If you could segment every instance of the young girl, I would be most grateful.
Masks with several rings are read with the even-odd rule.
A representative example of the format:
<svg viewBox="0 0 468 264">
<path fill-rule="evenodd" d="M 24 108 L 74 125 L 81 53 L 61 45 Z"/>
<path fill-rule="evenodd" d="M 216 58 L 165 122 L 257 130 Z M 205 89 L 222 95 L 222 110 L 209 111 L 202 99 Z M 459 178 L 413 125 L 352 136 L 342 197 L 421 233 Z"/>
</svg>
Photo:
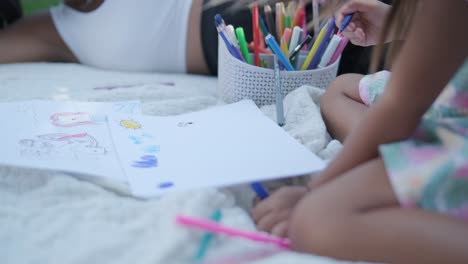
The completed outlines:
<svg viewBox="0 0 468 264">
<path fill-rule="evenodd" d="M 258 228 L 279 235 L 287 235 L 291 240 L 293 249 L 348 260 L 393 263 L 468 263 L 468 39 L 465 28 L 468 23 L 468 0 L 445 0 L 394 1 L 393 7 L 371 0 L 352 0 L 345 3 L 336 14 L 337 25 L 341 25 L 344 15 L 355 13 L 352 22 L 344 33 L 354 44 L 369 45 L 394 40 L 405 40 L 391 64 L 392 73 L 382 72 L 367 76 L 345 75 L 338 78 L 324 95 L 321 106 L 325 121 L 332 135 L 344 141 L 344 148 L 325 170 L 306 187 L 283 187 L 255 206 L 253 216 Z M 383 35 L 378 42 L 376 37 L 380 31 Z"/>
</svg>

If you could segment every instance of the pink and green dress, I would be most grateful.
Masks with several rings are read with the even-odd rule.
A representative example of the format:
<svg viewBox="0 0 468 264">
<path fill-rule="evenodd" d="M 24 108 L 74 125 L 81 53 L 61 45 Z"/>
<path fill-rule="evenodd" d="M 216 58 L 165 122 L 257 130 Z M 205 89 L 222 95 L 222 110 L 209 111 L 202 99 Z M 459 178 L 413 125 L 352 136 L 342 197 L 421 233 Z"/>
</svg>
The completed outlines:
<svg viewBox="0 0 468 264">
<path fill-rule="evenodd" d="M 406 140 L 389 144 L 381 145 L 379 149 L 392 185 L 401 205 L 405 207 L 416 207 L 436 212 L 449 214 L 468 221 L 468 58 L 463 65 L 424 116 L 413 136 Z M 359 85 L 360 98 L 368 105 L 372 105 L 383 92 L 391 72 L 384 71 L 371 75 L 364 76 Z"/>
</svg>

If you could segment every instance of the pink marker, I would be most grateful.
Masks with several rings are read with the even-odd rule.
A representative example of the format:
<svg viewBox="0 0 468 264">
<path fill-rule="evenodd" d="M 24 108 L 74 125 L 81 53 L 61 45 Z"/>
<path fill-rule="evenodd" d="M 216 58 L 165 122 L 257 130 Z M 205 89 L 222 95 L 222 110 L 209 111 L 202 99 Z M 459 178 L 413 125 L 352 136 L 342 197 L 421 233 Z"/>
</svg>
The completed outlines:
<svg viewBox="0 0 468 264">
<path fill-rule="evenodd" d="M 290 247 L 290 241 L 287 239 L 283 239 L 273 236 L 264 234 L 257 232 L 252 232 L 240 230 L 224 226 L 216 222 L 208 220 L 202 219 L 198 219 L 186 216 L 180 215 L 176 217 L 176 222 L 181 225 L 189 227 L 197 228 L 214 233 L 224 234 L 228 236 L 244 238 L 252 241 L 273 244 L 281 248 L 285 248 L 286 249 Z"/>
<path fill-rule="evenodd" d="M 289 43 L 292 35 L 292 30 L 289 28 L 285 28 L 284 30 L 283 37 L 288 47 L 289 47 Z"/>
<path fill-rule="evenodd" d="M 345 37 L 343 37 L 340 43 L 336 49 L 329 62 L 327 65 L 327 66 L 333 64 L 338 58 L 341 54 L 348 43 L 349 41 L 349 39 Z"/>
</svg>

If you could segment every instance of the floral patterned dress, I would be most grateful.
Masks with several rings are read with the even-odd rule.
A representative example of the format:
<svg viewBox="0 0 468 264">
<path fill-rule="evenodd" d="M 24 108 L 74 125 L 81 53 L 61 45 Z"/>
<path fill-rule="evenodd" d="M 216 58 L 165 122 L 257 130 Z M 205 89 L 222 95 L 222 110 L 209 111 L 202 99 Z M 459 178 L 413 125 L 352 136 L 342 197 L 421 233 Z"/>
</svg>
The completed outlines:
<svg viewBox="0 0 468 264">
<path fill-rule="evenodd" d="M 381 145 L 379 149 L 392 185 L 402 207 L 416 207 L 431 211 L 453 215 L 468 222 L 468 58 L 465 62 L 431 107 L 425 114 L 413 136 L 406 140 L 389 144 Z M 360 98 L 368 105 L 372 105 L 383 92 L 391 74 L 387 70 L 371 75 L 364 76 L 359 85 Z"/>
</svg>

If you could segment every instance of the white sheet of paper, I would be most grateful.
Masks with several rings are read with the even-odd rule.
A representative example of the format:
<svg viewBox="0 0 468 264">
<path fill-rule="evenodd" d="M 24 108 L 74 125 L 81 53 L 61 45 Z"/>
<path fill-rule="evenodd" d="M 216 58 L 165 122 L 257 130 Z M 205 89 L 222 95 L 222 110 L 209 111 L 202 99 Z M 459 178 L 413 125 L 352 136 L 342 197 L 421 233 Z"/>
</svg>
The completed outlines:
<svg viewBox="0 0 468 264">
<path fill-rule="evenodd" d="M 171 117 L 153 117 L 133 115 L 109 116 L 109 127 L 124 170 L 134 195 L 142 197 L 158 196 L 172 191 L 206 187 L 216 187 L 284 177 L 302 175 L 324 169 L 325 163 L 263 114 L 252 101 L 242 101 L 231 105 L 215 107 L 207 110 Z"/>
<path fill-rule="evenodd" d="M 0 103 L 0 122 L 3 128 L 1 134 L 4 142 L 0 150 L 0 163 L 6 165 L 57 170 L 106 177 L 122 181 L 127 181 L 121 167 L 111 139 L 107 121 L 107 115 L 112 113 L 127 114 L 141 114 L 141 109 L 139 101 L 104 103 L 76 102 L 32 101 L 25 102 Z"/>
</svg>

